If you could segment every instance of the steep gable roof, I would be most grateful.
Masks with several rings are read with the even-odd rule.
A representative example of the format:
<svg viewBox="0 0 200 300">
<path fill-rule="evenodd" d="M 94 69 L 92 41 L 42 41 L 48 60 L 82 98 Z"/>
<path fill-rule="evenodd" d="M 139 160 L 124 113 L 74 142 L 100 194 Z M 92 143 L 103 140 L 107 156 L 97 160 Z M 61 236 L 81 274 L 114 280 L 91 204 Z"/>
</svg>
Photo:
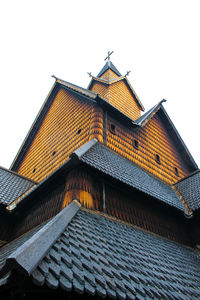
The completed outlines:
<svg viewBox="0 0 200 300">
<path fill-rule="evenodd" d="M 106 63 L 97 76 L 97 77 L 101 77 L 108 69 L 112 70 L 116 75 L 121 76 L 122 76 L 121 74 L 110 60 L 106 62 Z"/>
<path fill-rule="evenodd" d="M 155 114 L 161 107 L 161 104 L 167 100 L 164 99 L 158 103 L 145 113 L 139 118 L 135 121 L 136 124 L 140 126 L 144 126 Z"/>
<path fill-rule="evenodd" d="M 136 102 L 140 110 L 144 111 L 144 107 L 138 97 L 135 91 L 128 80 L 127 77 L 123 76 L 124 77 L 120 76 L 122 77 L 111 79 L 113 80 L 107 80 L 103 78 L 99 78 L 93 77 L 88 86 L 88 90 L 92 90 L 92 88 L 95 83 L 96 82 L 100 84 L 102 84 L 106 86 L 108 95 L 109 95 L 109 89 L 115 84 L 120 82 L 124 82 L 131 93 L 131 94 Z M 107 99 L 104 98 L 105 100 L 109 100 L 109 98 Z"/>
<path fill-rule="evenodd" d="M 135 121 L 134 121 L 119 110 L 111 104 L 94 92 L 76 85 L 70 83 L 60 79 L 56 78 L 56 81 L 44 104 L 41 109 L 24 141 L 15 158 L 11 166 L 12 171 L 17 171 L 18 167 L 19 166 L 38 130 L 53 101 L 56 91 L 61 87 L 68 89 L 79 95 L 88 101 L 92 103 L 97 103 L 102 106 L 109 111 L 111 111 L 115 117 L 120 119 L 121 121 L 125 121 L 128 126 L 133 127 L 142 127 L 153 118 L 154 115 L 161 112 L 170 130 L 171 134 L 174 138 L 184 159 L 193 170 L 196 170 L 198 167 L 188 149 L 184 143 L 172 122 L 162 104 L 165 100 L 161 101 Z"/>
<path fill-rule="evenodd" d="M 164 99 L 157 104 L 135 121 L 135 125 L 136 124 L 141 127 L 145 126 L 154 116 L 156 113 L 162 114 L 162 118 L 169 130 L 171 136 L 176 143 L 178 147 L 180 153 L 181 153 L 184 160 L 193 170 L 199 169 L 191 154 L 181 137 L 173 123 L 162 104 L 167 101 Z"/>
<path fill-rule="evenodd" d="M 4 264 L 0 271 L 0 278 L 8 278 L 14 269 L 16 277 L 19 272 L 25 278 L 30 278 L 34 284 L 41 286 L 45 285 L 52 289 L 60 288 L 66 292 L 74 291 L 78 293 L 86 293 L 90 295 L 97 295 L 103 298 L 109 298 L 118 297 L 122 299 L 145 299 L 149 298 L 164 299 L 198 299 L 200 295 L 199 286 L 200 282 L 199 278 L 200 260 L 199 255 L 192 249 L 158 236 L 154 235 L 101 214 L 96 214 L 90 210 L 81 209 L 74 201 L 32 236 L 27 236 L 27 240 L 12 252 L 7 248 L 9 256 L 4 255 Z M 3 250 L 4 246 L 0 251 L 0 257 Z M 2 283 L 6 284 L 6 280 Z"/>
<path fill-rule="evenodd" d="M 25 156 L 27 151 L 39 129 L 52 104 L 55 96 L 59 88 L 65 88 L 80 96 L 87 101 L 89 101 L 92 103 L 97 103 L 101 105 L 110 111 L 112 111 L 116 116 L 130 125 L 133 125 L 132 120 L 127 116 L 120 111 L 101 97 L 96 93 L 60 79 L 55 77 L 56 80 L 43 105 L 35 119 L 20 148 L 18 152 L 11 165 L 10 170 L 17 171 L 20 164 Z"/>
</svg>

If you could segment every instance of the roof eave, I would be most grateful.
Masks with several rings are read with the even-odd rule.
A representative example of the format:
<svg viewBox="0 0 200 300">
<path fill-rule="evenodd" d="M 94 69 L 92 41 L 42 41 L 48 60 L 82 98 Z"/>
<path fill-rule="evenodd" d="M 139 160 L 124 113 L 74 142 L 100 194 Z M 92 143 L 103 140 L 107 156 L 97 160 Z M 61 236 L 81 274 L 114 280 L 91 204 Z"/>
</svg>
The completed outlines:
<svg viewBox="0 0 200 300">
<path fill-rule="evenodd" d="M 43 227 L 35 234 L 28 240 L 18 248 L 7 258 L 5 263 L 3 267 L 0 271 L 0 277 L 4 276 L 10 271 L 14 269 L 19 271 L 23 274 L 30 276 L 39 263 L 47 253 L 48 249 L 54 244 L 60 235 L 71 221 L 76 214 L 79 210 L 81 205 L 76 201 L 74 201 L 71 203 L 60 212 Z"/>
</svg>

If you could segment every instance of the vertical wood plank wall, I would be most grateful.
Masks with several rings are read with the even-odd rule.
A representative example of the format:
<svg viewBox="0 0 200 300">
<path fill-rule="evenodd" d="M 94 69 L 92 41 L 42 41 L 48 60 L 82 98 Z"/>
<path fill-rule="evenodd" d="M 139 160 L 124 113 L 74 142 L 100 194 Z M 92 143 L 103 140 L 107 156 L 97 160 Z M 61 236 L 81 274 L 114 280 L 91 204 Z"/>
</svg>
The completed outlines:
<svg viewBox="0 0 200 300">
<path fill-rule="evenodd" d="M 67 160 L 72 152 L 90 140 L 95 137 L 101 141 L 103 134 L 103 117 L 100 109 L 96 109 L 94 105 L 85 100 L 71 92 L 60 88 L 49 110 L 26 155 L 18 170 L 18 173 L 35 181 L 39 182 L 50 174 Z"/>
</svg>

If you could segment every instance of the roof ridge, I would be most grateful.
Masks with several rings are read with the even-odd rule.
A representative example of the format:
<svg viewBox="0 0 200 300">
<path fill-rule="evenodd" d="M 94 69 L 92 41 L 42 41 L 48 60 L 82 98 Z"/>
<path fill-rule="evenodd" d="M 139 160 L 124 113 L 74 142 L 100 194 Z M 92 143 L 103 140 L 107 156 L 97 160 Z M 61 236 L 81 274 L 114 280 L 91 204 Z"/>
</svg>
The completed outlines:
<svg viewBox="0 0 200 300">
<path fill-rule="evenodd" d="M 70 155 L 71 158 L 76 157 L 79 159 L 90 149 L 97 143 L 98 143 L 98 140 L 95 138 L 86 143 L 82 146 L 80 147 L 76 150 Z"/>
<path fill-rule="evenodd" d="M 93 84 L 93 81 L 96 81 L 106 85 L 109 86 L 116 83 L 120 81 L 125 81 L 125 84 L 126 82 L 128 88 L 133 96 L 137 104 L 143 112 L 145 109 L 136 93 L 131 84 L 127 78 L 126 76 L 121 76 L 121 77 L 110 80 L 108 80 L 96 77 L 93 77 L 90 82 L 88 86 L 88 89 L 89 91 Z"/>
<path fill-rule="evenodd" d="M 81 91 L 83 91 L 85 95 L 93 99 L 94 100 L 95 100 L 98 94 L 92 91 L 82 87 L 66 81 L 58 78 L 56 78 L 56 82 L 66 86 L 67 87 L 73 90 L 75 89 L 77 92 L 77 88 L 81 94 Z"/>
<path fill-rule="evenodd" d="M 156 113 L 159 108 L 161 107 L 162 103 L 168 101 L 164 99 L 160 101 L 155 105 L 151 108 L 145 113 L 134 122 L 141 126 L 144 126 L 146 123 L 152 116 L 152 114 Z M 145 122 L 145 124 L 142 123 Z"/>
<path fill-rule="evenodd" d="M 97 77 L 99 77 L 103 75 L 108 69 L 111 69 L 116 75 L 121 76 L 121 74 L 110 60 L 106 62 L 106 63 L 98 74 Z"/>
<path fill-rule="evenodd" d="M 0 271 L 0 276 L 4 276 L 11 269 L 17 269 L 23 273 L 30 275 L 32 272 L 47 253 L 50 248 L 55 242 L 79 210 L 81 205 L 78 201 L 75 200 L 72 202 L 54 217 L 29 239 L 12 253 L 7 259 L 3 267 Z"/>
</svg>

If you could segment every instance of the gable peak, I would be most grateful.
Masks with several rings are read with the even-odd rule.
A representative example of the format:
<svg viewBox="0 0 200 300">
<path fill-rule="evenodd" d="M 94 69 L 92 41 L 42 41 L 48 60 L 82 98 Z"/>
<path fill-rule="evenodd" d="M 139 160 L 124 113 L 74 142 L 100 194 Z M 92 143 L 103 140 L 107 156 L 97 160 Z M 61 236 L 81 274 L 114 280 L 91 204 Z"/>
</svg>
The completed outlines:
<svg viewBox="0 0 200 300">
<path fill-rule="evenodd" d="M 108 75 L 108 76 L 112 74 L 117 77 L 121 77 L 122 76 L 121 74 L 114 65 L 111 61 L 112 60 L 108 60 L 97 76 L 97 78 L 103 78 Z"/>
</svg>

